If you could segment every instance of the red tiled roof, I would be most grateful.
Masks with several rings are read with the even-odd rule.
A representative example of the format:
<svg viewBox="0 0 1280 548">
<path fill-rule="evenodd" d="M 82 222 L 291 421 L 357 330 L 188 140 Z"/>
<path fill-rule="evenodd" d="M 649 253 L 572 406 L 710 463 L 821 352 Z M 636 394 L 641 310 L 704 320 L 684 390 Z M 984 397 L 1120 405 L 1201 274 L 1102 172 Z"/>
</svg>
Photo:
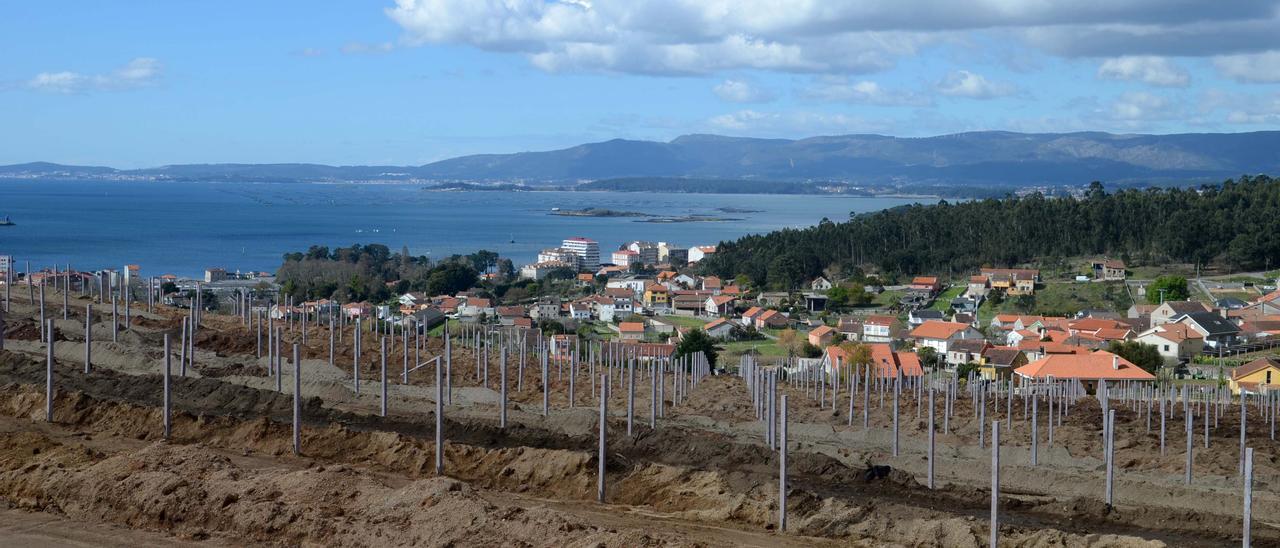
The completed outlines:
<svg viewBox="0 0 1280 548">
<path fill-rule="evenodd" d="M 643 333 L 645 330 L 645 325 L 641 322 L 621 322 L 619 325 L 620 332 L 627 333 L 631 333 L 638 332 Z"/>
<path fill-rule="evenodd" d="M 967 324 L 952 322 L 947 322 L 931 320 L 923 323 L 912 331 L 910 335 L 917 338 L 944 339 L 948 339 L 960 332 L 971 327 Z"/>
<path fill-rule="evenodd" d="M 1155 380 L 1154 376 L 1121 357 L 1106 351 L 1097 351 L 1092 353 L 1082 354 L 1055 354 L 1037 360 L 1015 370 L 1021 376 L 1042 379 L 1051 376 L 1056 379 L 1080 379 L 1093 380 L 1097 379 L 1116 380 Z"/>
</svg>

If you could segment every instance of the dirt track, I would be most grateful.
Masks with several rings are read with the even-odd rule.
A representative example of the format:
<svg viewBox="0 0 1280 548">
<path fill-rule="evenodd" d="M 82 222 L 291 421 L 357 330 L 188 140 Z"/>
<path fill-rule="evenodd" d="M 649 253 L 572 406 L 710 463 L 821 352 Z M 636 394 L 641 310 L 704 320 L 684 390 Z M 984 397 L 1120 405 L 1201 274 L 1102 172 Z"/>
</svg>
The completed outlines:
<svg viewBox="0 0 1280 548">
<path fill-rule="evenodd" d="M 0 499 L 15 507 L 64 515 L 75 522 L 115 524 L 194 540 L 240 538 L 259 543 L 386 544 L 671 545 L 777 545 L 782 542 L 869 545 L 958 546 L 986 544 L 988 451 L 976 448 L 976 423 L 968 399 L 958 400 L 949 435 L 938 435 L 940 490 L 922 487 L 924 421 L 916 421 L 914 399 L 902 399 L 902 456 L 887 456 L 889 413 L 873 398 L 871 431 L 862 430 L 860 408 L 853 425 L 792 389 L 790 530 L 786 536 L 774 535 L 777 460 L 763 443 L 740 379 L 710 378 L 651 431 L 648 425 L 649 382 L 636 379 L 637 436 L 625 436 L 625 391 L 614 386 L 608 468 L 611 506 L 595 505 L 595 418 L 589 384 L 578 384 L 578 409 L 566 409 L 567 382 L 551 382 L 553 413 L 543 418 L 537 365 L 526 371 L 525 392 L 513 392 L 512 426 L 497 429 L 495 391 L 478 387 L 471 351 L 454 344 L 454 405 L 446 409 L 446 470 L 451 479 L 433 477 L 433 379 L 429 368 L 412 375 L 410 386 L 390 385 L 391 416 L 376 417 L 377 348 L 366 337 L 362 395 L 350 393 L 350 333 L 346 333 L 345 362 L 328 367 L 328 335 L 313 332 L 304 366 L 305 407 L 304 458 L 289 455 L 290 394 L 275 392 L 262 360 L 254 359 L 254 334 L 227 318 L 209 317 L 197 340 L 196 366 L 190 377 L 174 379 L 175 438 L 159 442 L 159 330 L 177 331 L 179 311 L 149 318 L 114 344 L 94 341 L 99 370 L 86 377 L 80 372 L 84 318 L 70 320 L 57 347 L 59 392 L 53 426 L 43 424 L 43 363 L 28 309 L 16 302 L 9 323 L 9 351 L 0 355 L 0 424 L 8 435 L 0 450 Z M 1003 462 L 1002 544 L 1025 546 L 1214 546 L 1238 542 L 1240 498 L 1235 474 L 1234 419 L 1224 414 L 1208 451 L 1196 444 L 1196 486 L 1181 486 L 1181 421 L 1170 423 L 1169 454 L 1162 458 L 1139 417 L 1118 413 L 1117 507 L 1102 506 L 1097 402 L 1084 399 L 1055 433 L 1055 447 L 1042 446 L 1041 466 L 1032 468 L 1023 455 L 1030 436 L 1017 407 Z M 1280 504 L 1270 483 L 1277 473 L 1276 450 L 1257 424 L 1254 539 L 1257 546 L 1280 544 Z M 867 463 L 887 463 L 898 469 L 886 479 L 867 482 L 861 477 Z M 109 338 L 109 327 L 98 326 L 94 338 Z M 398 353 L 388 363 L 398 381 Z M 427 350 L 439 353 L 438 339 Z"/>
</svg>

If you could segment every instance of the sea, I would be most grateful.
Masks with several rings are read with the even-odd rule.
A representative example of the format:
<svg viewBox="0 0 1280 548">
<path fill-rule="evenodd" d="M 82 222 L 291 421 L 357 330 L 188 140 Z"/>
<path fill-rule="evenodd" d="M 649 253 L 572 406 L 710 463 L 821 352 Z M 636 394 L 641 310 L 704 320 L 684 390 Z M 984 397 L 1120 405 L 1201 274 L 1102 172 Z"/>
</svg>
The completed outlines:
<svg viewBox="0 0 1280 548">
<path fill-rule="evenodd" d="M 411 254 L 439 258 L 486 249 L 512 259 L 518 265 L 534 261 L 540 249 L 558 246 L 565 237 L 583 236 L 599 241 L 604 262 L 612 250 L 632 240 L 665 241 L 681 246 L 712 245 L 749 234 L 814 225 L 824 218 L 839 222 L 850 215 L 935 199 L 820 195 L 679 194 L 673 193 L 538 191 L 431 191 L 418 184 L 349 184 L 213 182 L 139 182 L 67 180 L 0 180 L 0 219 L 7 215 L 16 225 L 0 227 L 0 255 L 11 255 L 18 271 L 29 261 L 33 269 L 59 265 L 85 270 L 140 264 L 143 275 L 200 276 L 206 268 L 218 267 L 233 271 L 275 271 L 286 252 L 304 251 L 315 244 L 332 247 L 379 243 L 398 253 L 406 245 Z M 653 223 L 630 217 L 575 217 L 552 215 L 554 210 L 600 208 L 676 217 L 700 215 L 734 219 L 710 222 Z"/>
</svg>

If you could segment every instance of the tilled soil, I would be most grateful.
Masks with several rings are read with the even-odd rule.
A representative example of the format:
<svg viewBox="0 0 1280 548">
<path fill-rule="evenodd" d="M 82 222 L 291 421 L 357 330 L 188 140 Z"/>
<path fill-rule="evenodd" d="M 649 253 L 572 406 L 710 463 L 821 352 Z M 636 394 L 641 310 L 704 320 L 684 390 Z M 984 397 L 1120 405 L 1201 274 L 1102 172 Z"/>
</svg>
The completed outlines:
<svg viewBox="0 0 1280 548">
<path fill-rule="evenodd" d="M 615 370 L 607 455 L 609 506 L 595 506 L 596 435 L 591 381 L 576 384 L 579 409 L 567 409 L 567 378 L 549 381 L 552 415 L 541 417 L 542 385 L 536 361 L 530 356 L 524 391 L 515 390 L 515 356 L 511 362 L 511 425 L 499 429 L 492 391 L 480 389 L 472 351 L 455 342 L 452 375 L 458 398 L 444 416 L 446 478 L 434 477 L 434 372 L 430 366 L 411 375 L 409 386 L 398 385 L 399 362 L 388 358 L 394 388 L 391 415 L 379 418 L 371 396 L 352 396 L 341 384 L 342 371 L 350 375 L 350 333 L 345 333 L 347 365 L 327 371 L 328 332 L 317 328 L 308 338 L 304 378 L 332 378 L 323 395 L 304 398 L 303 457 L 291 456 L 289 425 L 293 396 L 272 390 L 256 352 L 256 334 L 233 319 L 210 315 L 195 339 L 199 353 L 191 377 L 173 377 L 174 437 L 160 442 L 161 378 L 144 366 L 110 361 L 86 377 L 74 362 L 57 364 L 54 427 L 42 426 L 44 365 L 33 343 L 0 356 L 0 417 L 10 417 L 13 433 L 0 447 L 0 501 L 22 508 L 168 533 L 187 539 L 239 537 L 265 544 L 429 544 L 611 545 L 754 544 L 838 542 L 872 546 L 981 546 L 987 541 L 987 451 L 979 449 L 972 403 L 962 395 L 945 435 L 939 419 L 939 489 L 923 487 L 921 441 L 927 423 L 916 418 L 915 399 L 905 392 L 899 400 L 903 456 L 886 454 L 892 402 L 873 396 L 869 430 L 862 429 L 860 399 L 852 427 L 847 424 L 847 394 L 838 399 L 839 410 L 821 409 L 799 389 L 786 387 L 793 403 L 787 535 L 775 534 L 778 456 L 763 444 L 748 396 L 740 378 L 708 377 L 677 407 L 669 383 L 663 392 L 667 416 L 648 428 L 650 384 L 637 370 L 635 436 L 626 436 L 624 374 Z M 1117 413 L 1118 506 L 1107 509 L 1090 485 L 1097 481 L 1100 450 L 1097 401 L 1078 401 L 1055 434 L 1055 448 L 1047 447 L 1042 424 L 1040 468 L 1021 461 L 1030 435 L 1015 404 L 1012 430 L 1001 434 L 1008 453 L 1001 507 L 1001 543 L 1013 546 L 1213 546 L 1238 542 L 1240 528 L 1231 409 L 1211 433 L 1211 449 L 1196 448 L 1197 486 L 1181 487 L 1181 418 L 1170 423 L 1167 455 L 1141 426 L 1146 417 L 1123 409 Z M 1277 470 L 1274 445 L 1259 444 L 1256 490 L 1254 545 L 1280 544 L 1272 518 L 1280 509 L 1268 483 Z M 124 335 L 111 352 L 156 364 L 160 334 L 176 327 L 183 312 L 161 310 Z M 378 350 L 366 336 L 362 377 L 378 371 Z M 654 515 L 671 535 L 636 526 L 634 512 Z M 447 525 L 437 531 L 416 523 L 453 517 L 486 530 Z M 866 465 L 887 463 L 895 468 L 885 477 L 867 480 Z M 217 511 L 230 495 L 237 517 Z M 1250 428 L 1251 440 L 1267 435 L 1261 423 Z M 102 471 L 123 468 L 132 472 L 102 478 Z M 439 339 L 431 339 L 427 351 L 443 351 Z M 496 389 L 496 351 L 489 380 Z M 992 405 L 986 420 L 1004 418 Z M 503 492 L 518 505 L 500 505 Z M 47 428 L 67 430 L 52 437 Z"/>
</svg>

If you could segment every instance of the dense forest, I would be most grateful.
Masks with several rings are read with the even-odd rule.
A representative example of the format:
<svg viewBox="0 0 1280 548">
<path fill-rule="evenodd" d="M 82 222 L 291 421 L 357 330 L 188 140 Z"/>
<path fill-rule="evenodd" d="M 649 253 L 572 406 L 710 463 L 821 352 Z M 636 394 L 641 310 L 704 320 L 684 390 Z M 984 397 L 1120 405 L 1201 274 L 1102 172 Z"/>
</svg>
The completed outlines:
<svg viewBox="0 0 1280 548">
<path fill-rule="evenodd" d="M 500 273 L 513 274 L 514 268 L 509 260 L 499 258 L 497 253 L 482 250 L 468 255 L 455 255 L 435 262 L 424 256 L 411 256 L 406 248 L 394 255 L 387 246 L 378 244 L 357 245 L 331 250 L 324 246 L 313 246 L 304 253 L 288 253 L 277 273 L 277 279 L 284 293 L 298 299 L 331 298 L 342 302 L 371 301 L 379 302 L 408 291 L 422 291 L 431 295 L 452 294 L 475 286 L 479 273 L 496 268 Z"/>
<path fill-rule="evenodd" d="M 701 264 L 702 271 L 725 277 L 744 275 L 755 283 L 775 288 L 794 288 L 833 267 L 848 273 L 874 269 L 892 275 L 963 273 L 984 266 L 1018 266 L 1042 259 L 1105 255 L 1140 264 L 1179 262 L 1201 265 L 1218 264 L 1235 269 L 1270 269 L 1280 263 L 1280 181 L 1266 176 L 1244 176 L 1236 180 L 1193 188 L 1151 188 L 1107 193 L 1100 182 L 1093 182 L 1082 197 L 1049 198 L 1039 194 L 930 205 L 914 205 L 855 215 L 840 224 L 824 219 L 815 227 L 779 231 L 721 243 L 716 253 Z"/>
</svg>

